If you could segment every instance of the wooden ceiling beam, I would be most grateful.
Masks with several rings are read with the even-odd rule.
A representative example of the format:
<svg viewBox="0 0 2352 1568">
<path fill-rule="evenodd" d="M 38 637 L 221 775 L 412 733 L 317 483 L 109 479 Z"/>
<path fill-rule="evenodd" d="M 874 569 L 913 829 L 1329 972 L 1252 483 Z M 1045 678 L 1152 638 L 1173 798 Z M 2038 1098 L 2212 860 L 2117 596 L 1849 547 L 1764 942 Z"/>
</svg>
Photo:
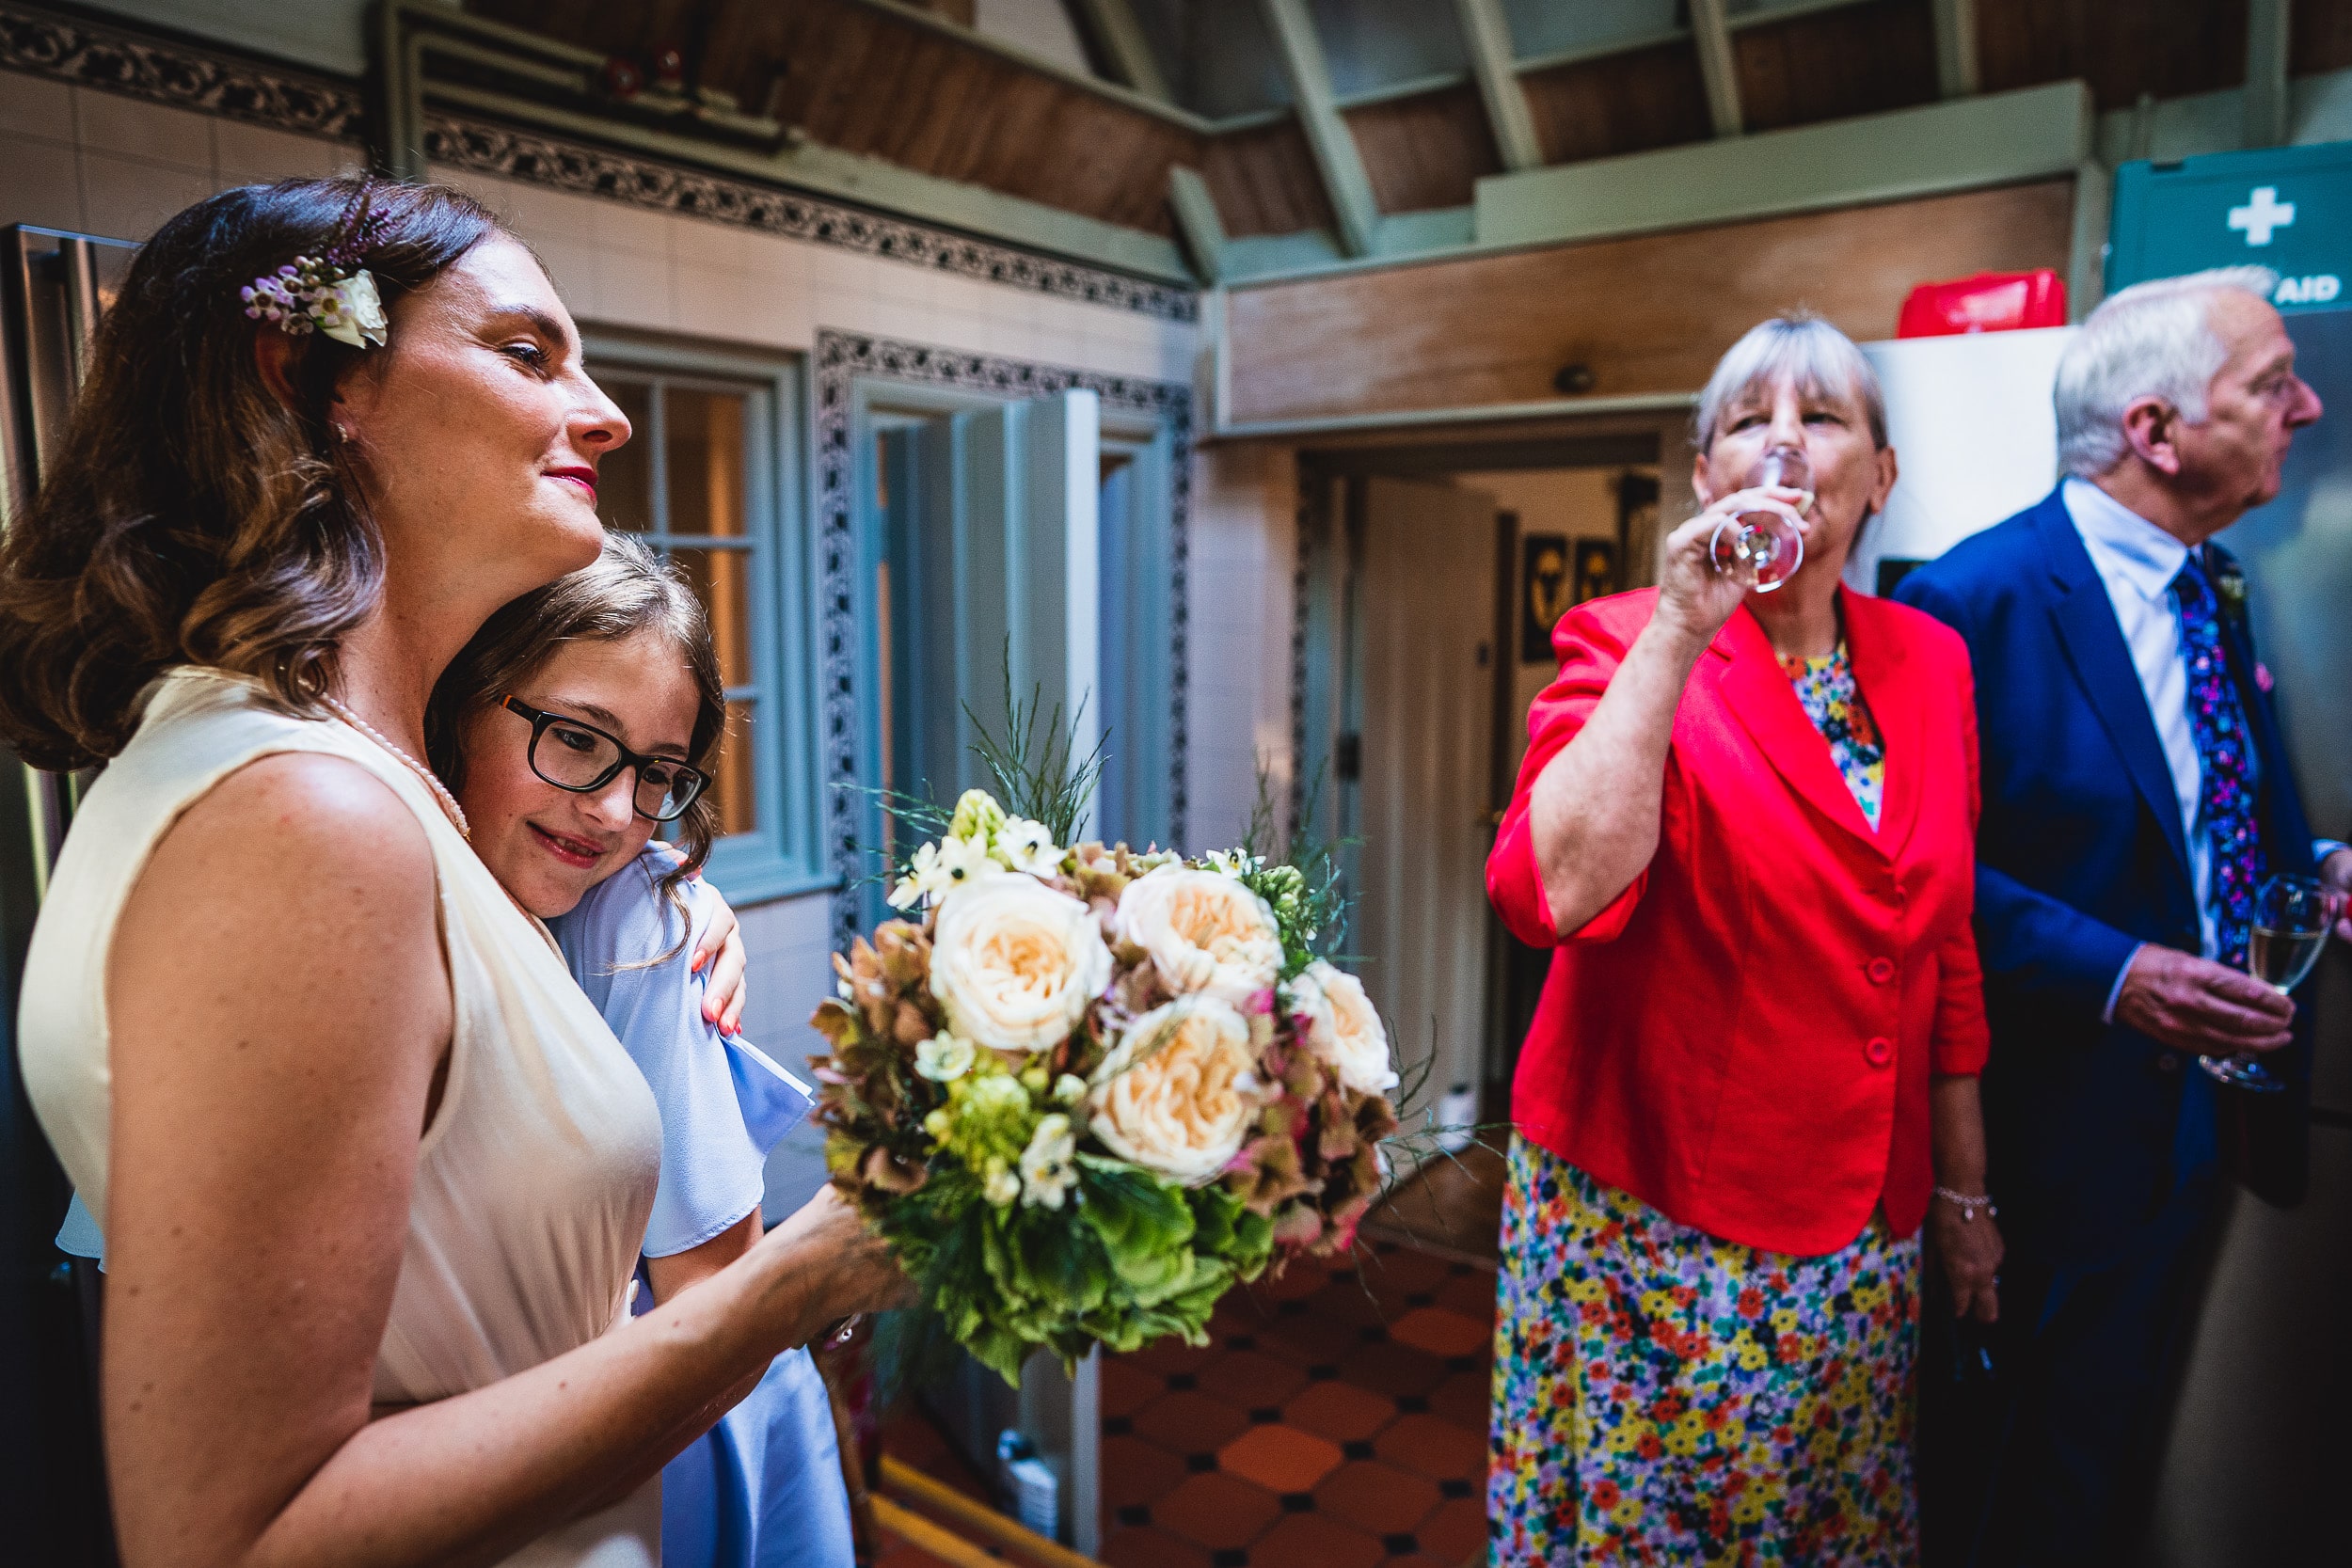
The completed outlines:
<svg viewBox="0 0 2352 1568">
<path fill-rule="evenodd" d="M 1174 92 L 1127 0 L 1066 0 L 1071 12 L 1121 85 L 1148 97 L 1171 105 L 1175 103 Z"/>
<path fill-rule="evenodd" d="M 1221 281 L 1225 271 L 1224 255 L 1229 239 L 1214 198 L 1200 171 L 1178 164 L 1169 168 L 1169 198 L 1180 233 L 1203 282 L 1213 286 Z"/>
<path fill-rule="evenodd" d="M 2290 0 L 2251 0 L 2249 6 L 2244 137 L 2247 148 L 2280 147 L 2289 141 L 2291 133 L 2288 73 L 2291 31 Z"/>
<path fill-rule="evenodd" d="M 1736 63 L 1724 0 L 1688 0 L 1688 9 L 1713 131 L 1718 137 L 1737 136 L 1744 130 Z"/>
<path fill-rule="evenodd" d="M 1939 91 L 1945 99 L 1973 96 L 1981 90 L 1981 73 L 1977 39 L 1975 0 L 1931 0 Z"/>
<path fill-rule="evenodd" d="M 1338 225 L 1341 250 L 1349 257 L 1368 256 L 1374 251 L 1380 216 L 1359 150 L 1337 105 L 1327 59 L 1304 0 L 1260 0 L 1294 97 L 1294 107 L 1307 137 Z"/>
<path fill-rule="evenodd" d="M 1543 158 L 1533 118 L 1518 74 L 1512 35 L 1500 0 L 1457 0 L 1457 10 L 1469 55 L 1503 168 L 1514 171 L 1542 166 Z"/>
</svg>

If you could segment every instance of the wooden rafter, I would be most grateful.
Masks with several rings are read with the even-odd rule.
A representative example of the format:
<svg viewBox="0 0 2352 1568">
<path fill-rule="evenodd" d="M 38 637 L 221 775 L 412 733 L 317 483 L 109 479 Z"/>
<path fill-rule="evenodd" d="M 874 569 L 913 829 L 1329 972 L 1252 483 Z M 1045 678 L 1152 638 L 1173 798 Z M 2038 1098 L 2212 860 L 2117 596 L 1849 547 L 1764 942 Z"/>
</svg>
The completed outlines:
<svg viewBox="0 0 2352 1568">
<path fill-rule="evenodd" d="M 2290 41 L 2290 0 L 2250 0 L 2248 20 L 2247 71 L 2245 92 L 2245 145 L 2251 149 L 2287 144 L 2291 134 L 2288 74 Z"/>
<path fill-rule="evenodd" d="M 1975 0 L 1933 0 L 1932 9 L 1939 92 L 1946 99 L 1974 95 L 1981 90 L 1981 74 L 1977 37 Z"/>
<path fill-rule="evenodd" d="M 1084 32 L 1120 84 L 1147 97 L 1173 104 L 1174 95 L 1149 41 L 1127 0 L 1068 0 L 1071 11 Z"/>
<path fill-rule="evenodd" d="M 1500 0 L 1457 0 L 1457 9 L 1468 53 L 1503 167 L 1513 171 L 1541 166 L 1544 158 L 1516 65 L 1512 35 Z"/>
<path fill-rule="evenodd" d="M 1337 105 L 1327 60 L 1304 0 L 1260 0 L 1294 97 L 1294 107 L 1304 131 L 1338 223 L 1340 246 L 1345 256 L 1366 256 L 1374 250 L 1379 214 L 1359 148 Z"/>
<path fill-rule="evenodd" d="M 1714 135 L 1720 137 L 1739 135 L 1744 128 L 1730 27 L 1726 20 L 1724 0 L 1687 0 L 1691 23 Z"/>
</svg>

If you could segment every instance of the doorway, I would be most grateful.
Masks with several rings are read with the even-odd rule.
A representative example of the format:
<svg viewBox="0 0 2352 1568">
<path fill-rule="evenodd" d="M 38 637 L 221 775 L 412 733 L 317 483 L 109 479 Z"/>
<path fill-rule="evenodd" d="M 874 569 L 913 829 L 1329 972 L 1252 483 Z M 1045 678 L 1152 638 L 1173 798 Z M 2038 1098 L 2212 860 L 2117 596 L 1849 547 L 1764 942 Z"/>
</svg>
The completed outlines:
<svg viewBox="0 0 2352 1568">
<path fill-rule="evenodd" d="M 1485 897 L 1484 864 L 1525 750 L 1528 705 L 1554 676 L 1549 626 L 1571 604 L 1651 582 L 1661 517 L 1688 510 L 1688 471 L 1661 459 L 1682 451 L 1680 425 L 1658 418 L 1534 438 L 1336 448 L 1300 453 L 1305 562 L 1298 615 L 1303 632 L 1294 737 L 1299 763 L 1293 823 L 1336 839 L 1358 914 L 1345 949 L 1396 1037 L 1406 1129 L 1423 1132 L 1422 1156 L 1469 1144 L 1473 1127 L 1498 1147 L 1508 1130 L 1510 1079 L 1550 957 L 1516 942 L 1491 913 Z M 1490 1253 L 1492 1234 L 1447 1243 Z"/>
</svg>

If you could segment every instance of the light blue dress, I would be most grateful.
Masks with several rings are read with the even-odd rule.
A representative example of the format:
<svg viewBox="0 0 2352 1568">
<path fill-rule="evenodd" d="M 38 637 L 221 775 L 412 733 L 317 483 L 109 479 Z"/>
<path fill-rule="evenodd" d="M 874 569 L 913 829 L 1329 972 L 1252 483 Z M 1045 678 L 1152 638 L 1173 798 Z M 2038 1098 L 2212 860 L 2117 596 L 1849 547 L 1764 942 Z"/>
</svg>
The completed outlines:
<svg viewBox="0 0 2352 1568">
<path fill-rule="evenodd" d="M 674 853 L 658 844 L 590 892 L 572 912 L 549 923 L 574 975 L 651 1085 L 664 1123 L 660 1182 L 643 1249 L 647 1257 L 671 1257 L 708 1241 L 759 1208 L 768 1152 L 803 1117 L 812 1101 L 809 1086 L 740 1037 L 726 1037 L 702 1018 L 703 976 L 688 973 L 690 946 L 650 968 L 620 968 L 661 956 L 678 942 L 679 914 L 655 885 Z M 827 1391 L 807 1349 L 780 1355 L 752 1393 L 663 1470 L 664 1568 L 848 1568 L 855 1561 L 850 1518 Z M 681 886 L 698 937 L 716 903 L 706 884 L 692 879 Z M 639 1289 L 638 1310 L 651 1308 L 650 1291 Z"/>
</svg>

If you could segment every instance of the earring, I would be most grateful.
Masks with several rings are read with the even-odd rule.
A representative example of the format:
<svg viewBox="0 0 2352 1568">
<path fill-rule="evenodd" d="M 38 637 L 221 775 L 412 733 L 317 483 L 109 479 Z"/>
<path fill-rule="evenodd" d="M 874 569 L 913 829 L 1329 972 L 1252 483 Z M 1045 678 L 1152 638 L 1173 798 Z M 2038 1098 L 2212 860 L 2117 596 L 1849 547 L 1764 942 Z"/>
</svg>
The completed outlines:
<svg viewBox="0 0 2352 1568">
<path fill-rule="evenodd" d="M 330 423 L 332 438 L 338 445 L 347 445 L 352 438 L 349 429 L 338 423 Z"/>
</svg>

